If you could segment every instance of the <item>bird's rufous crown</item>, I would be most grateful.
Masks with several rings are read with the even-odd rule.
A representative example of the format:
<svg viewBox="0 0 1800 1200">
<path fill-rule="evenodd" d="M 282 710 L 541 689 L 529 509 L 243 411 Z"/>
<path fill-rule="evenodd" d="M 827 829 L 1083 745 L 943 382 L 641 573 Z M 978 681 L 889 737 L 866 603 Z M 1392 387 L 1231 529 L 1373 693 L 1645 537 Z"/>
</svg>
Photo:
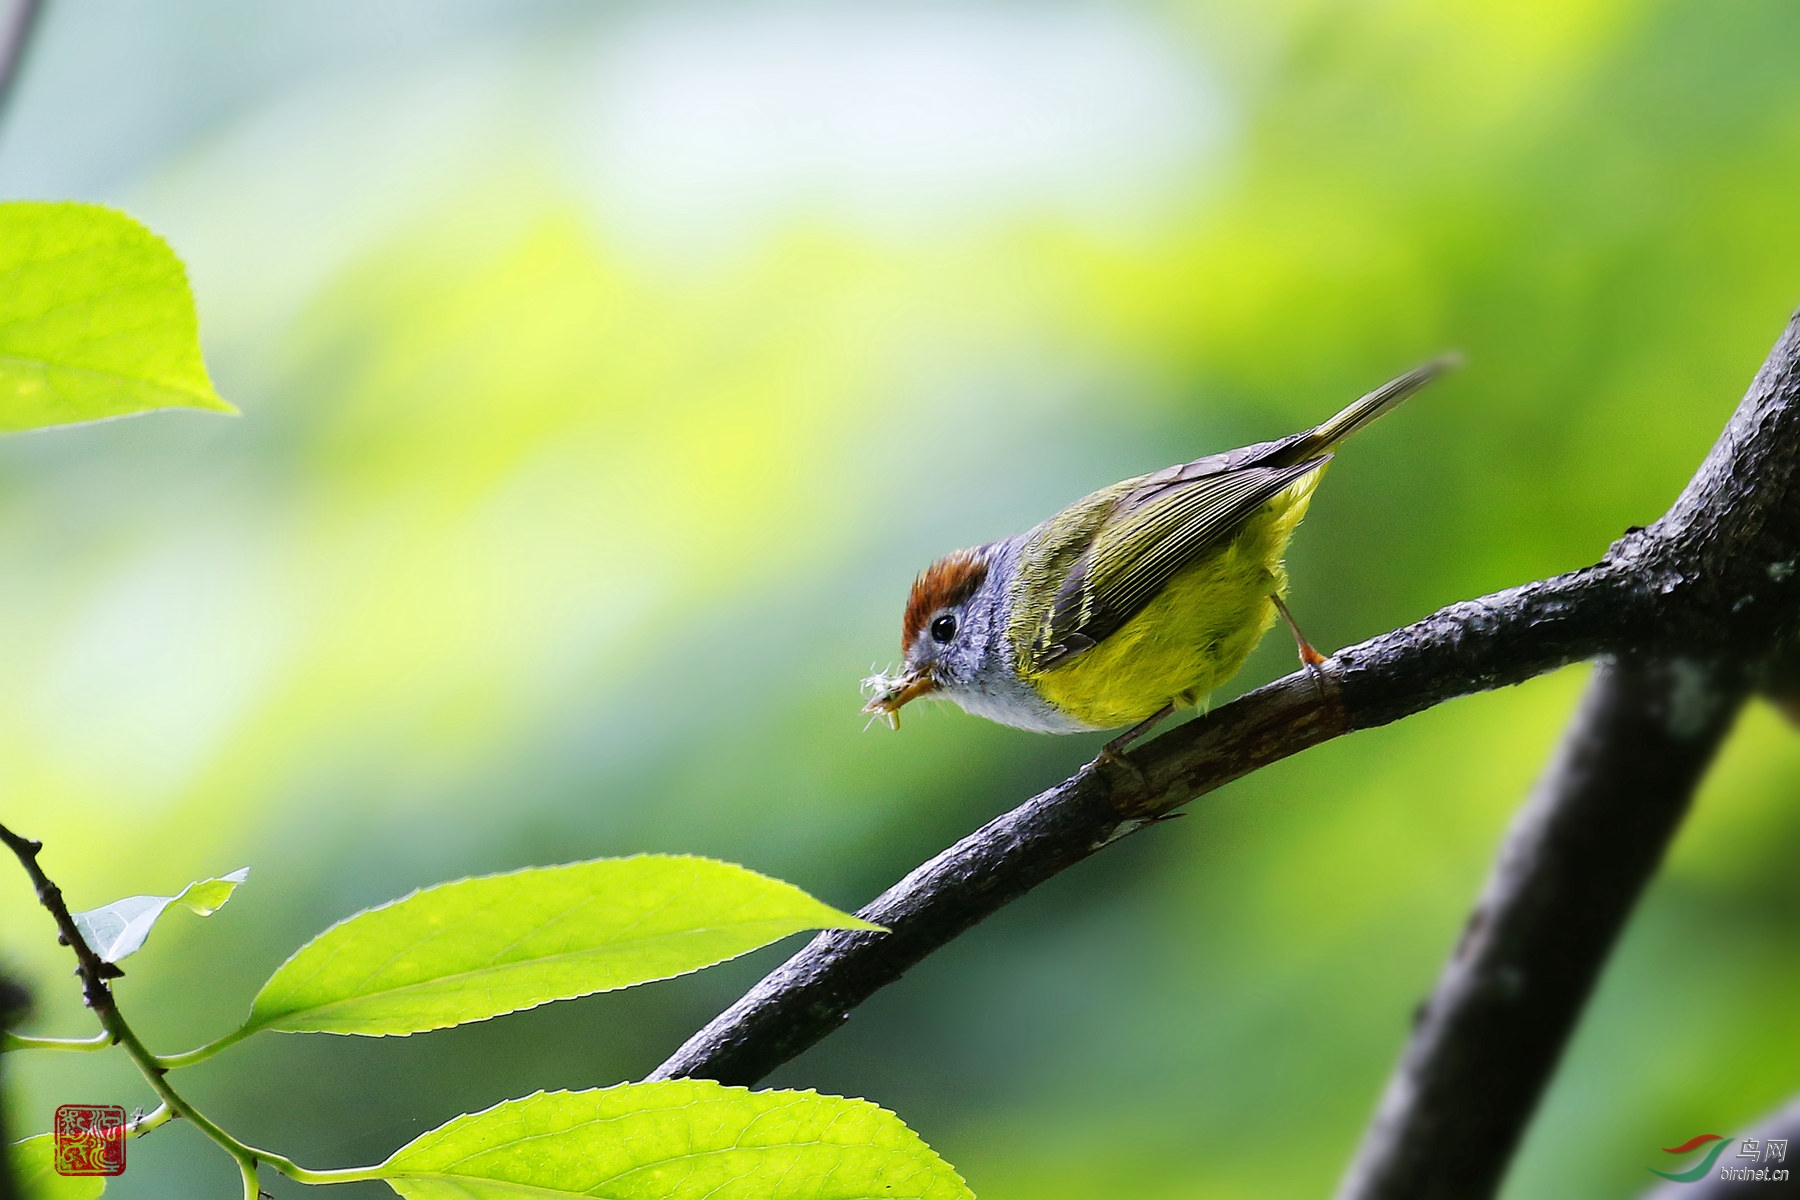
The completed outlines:
<svg viewBox="0 0 1800 1200">
<path fill-rule="evenodd" d="M 902 654 L 912 645 L 934 613 L 967 600 L 985 580 L 988 570 L 986 558 L 978 550 L 964 549 L 947 554 L 929 566 L 914 580 L 903 617 Z"/>
</svg>

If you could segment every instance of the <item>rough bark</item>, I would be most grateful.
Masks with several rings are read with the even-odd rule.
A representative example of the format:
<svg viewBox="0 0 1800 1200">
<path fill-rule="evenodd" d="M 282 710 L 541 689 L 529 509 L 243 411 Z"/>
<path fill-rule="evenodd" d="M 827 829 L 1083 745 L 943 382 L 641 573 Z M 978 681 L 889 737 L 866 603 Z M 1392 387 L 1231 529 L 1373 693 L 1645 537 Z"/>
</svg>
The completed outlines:
<svg viewBox="0 0 1800 1200">
<path fill-rule="evenodd" d="M 1694 789 L 1744 699 L 1744 685 L 1733 673 L 1684 662 L 1602 664 L 1543 779 L 1514 821 L 1489 880 L 1427 1005 L 1338 1196 L 1340 1200 L 1405 1197 L 1461 1200 L 1494 1194 L 1614 943 L 1688 808 Z"/>
<path fill-rule="evenodd" d="M 1615 544 L 1604 564 L 1623 573 L 1641 613 L 1610 649 L 1628 665 L 1603 667 L 1539 791 L 1509 836 L 1464 942 L 1451 957 L 1339 1193 L 1340 1200 L 1485 1197 L 1494 1192 L 1629 912 L 1655 868 L 1736 708 L 1752 687 L 1791 689 L 1800 592 L 1800 315 L 1790 322 L 1699 470 L 1663 519 Z"/>
</svg>

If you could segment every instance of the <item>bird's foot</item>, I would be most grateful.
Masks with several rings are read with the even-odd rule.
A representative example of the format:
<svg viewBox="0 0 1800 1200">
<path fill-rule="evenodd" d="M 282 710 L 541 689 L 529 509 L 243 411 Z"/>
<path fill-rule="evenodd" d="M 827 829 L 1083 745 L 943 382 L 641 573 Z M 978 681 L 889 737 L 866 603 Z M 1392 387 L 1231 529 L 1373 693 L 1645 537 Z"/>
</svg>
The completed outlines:
<svg viewBox="0 0 1800 1200">
<path fill-rule="evenodd" d="M 1126 769 L 1135 776 L 1140 784 L 1147 787 L 1148 782 L 1140 768 L 1125 755 L 1126 749 L 1142 738 L 1158 724 L 1169 717 L 1174 712 L 1174 702 L 1170 701 L 1149 717 L 1128 729 L 1123 733 L 1105 743 L 1090 765 L 1096 768 L 1111 764 L 1116 764 Z"/>
<path fill-rule="evenodd" d="M 1312 678 L 1321 700 L 1326 699 L 1324 674 L 1321 666 L 1326 660 L 1326 656 L 1317 651 L 1303 634 L 1284 600 L 1276 593 L 1269 596 L 1295 639 L 1299 660 Z"/>
</svg>

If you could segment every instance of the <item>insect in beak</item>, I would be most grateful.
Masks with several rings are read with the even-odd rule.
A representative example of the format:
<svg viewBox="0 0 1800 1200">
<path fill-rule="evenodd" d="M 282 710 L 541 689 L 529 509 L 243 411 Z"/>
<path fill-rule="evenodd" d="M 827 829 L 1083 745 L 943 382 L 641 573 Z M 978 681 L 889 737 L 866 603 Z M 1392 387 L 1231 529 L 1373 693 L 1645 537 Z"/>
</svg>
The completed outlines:
<svg viewBox="0 0 1800 1200">
<path fill-rule="evenodd" d="M 864 681 L 864 686 L 873 690 L 875 694 L 863 708 L 863 712 L 886 718 L 892 728 L 899 729 L 898 709 L 911 701 L 937 690 L 938 684 L 927 670 L 914 669 L 895 677 L 874 675 Z"/>
</svg>

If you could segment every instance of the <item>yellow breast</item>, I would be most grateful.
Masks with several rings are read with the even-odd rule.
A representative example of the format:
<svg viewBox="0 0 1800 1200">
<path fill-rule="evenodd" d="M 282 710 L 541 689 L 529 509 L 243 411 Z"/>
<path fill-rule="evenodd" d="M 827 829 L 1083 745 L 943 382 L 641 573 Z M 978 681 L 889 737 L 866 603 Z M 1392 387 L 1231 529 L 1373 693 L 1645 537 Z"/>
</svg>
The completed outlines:
<svg viewBox="0 0 1800 1200">
<path fill-rule="evenodd" d="M 1285 593 L 1287 582 L 1281 556 L 1308 506 L 1322 468 L 1271 500 L 1248 519 L 1235 535 L 1202 555 L 1175 576 L 1137 615 L 1093 648 L 1026 678 L 1047 701 L 1089 725 L 1107 729 L 1144 720 L 1172 701 L 1179 707 L 1196 705 L 1236 673 L 1276 618 L 1270 595 Z"/>
</svg>

